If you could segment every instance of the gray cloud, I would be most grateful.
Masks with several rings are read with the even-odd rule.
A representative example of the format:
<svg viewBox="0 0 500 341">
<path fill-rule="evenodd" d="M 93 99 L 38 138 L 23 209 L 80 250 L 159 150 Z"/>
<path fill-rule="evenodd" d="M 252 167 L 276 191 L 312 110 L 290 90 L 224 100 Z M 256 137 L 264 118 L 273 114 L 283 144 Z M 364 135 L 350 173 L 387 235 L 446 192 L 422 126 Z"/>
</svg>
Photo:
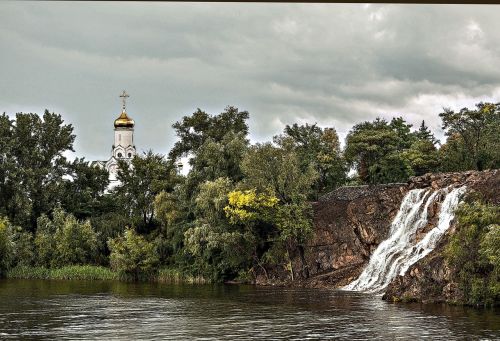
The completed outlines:
<svg viewBox="0 0 500 341">
<path fill-rule="evenodd" d="M 124 88 L 131 94 L 128 111 L 136 121 L 136 140 L 139 148 L 167 153 L 176 140 L 170 124 L 199 107 L 213 114 L 220 112 L 228 104 L 250 112 L 251 138 L 260 142 L 282 131 L 285 124 L 308 121 L 335 127 L 344 136 L 354 123 L 380 116 L 402 115 L 415 125 L 424 118 L 440 137 L 438 115 L 442 107 L 460 108 L 484 100 L 498 101 L 500 94 L 500 6 L 287 4 L 101 3 L 18 2 L 1 4 L 0 9 L 0 109 L 10 114 L 20 111 L 41 111 L 46 108 L 60 113 L 76 127 L 78 155 L 91 159 L 108 157 L 111 146 L 113 121 L 121 109 L 118 95 Z"/>
</svg>

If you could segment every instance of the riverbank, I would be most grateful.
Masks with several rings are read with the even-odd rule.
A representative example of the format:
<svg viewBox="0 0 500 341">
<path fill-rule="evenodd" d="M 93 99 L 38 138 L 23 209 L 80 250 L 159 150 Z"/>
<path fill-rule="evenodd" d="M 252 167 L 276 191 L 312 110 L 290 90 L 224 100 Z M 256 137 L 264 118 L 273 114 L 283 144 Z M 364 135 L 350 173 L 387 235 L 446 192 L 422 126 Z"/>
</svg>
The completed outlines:
<svg viewBox="0 0 500 341">
<path fill-rule="evenodd" d="M 53 280 L 110 280 L 133 281 L 129 277 L 106 267 L 93 265 L 74 265 L 57 268 L 36 267 L 28 266 L 18 266 L 11 269 L 6 273 L 6 278 L 11 279 L 30 279 Z M 183 273 L 177 269 L 165 268 L 161 268 L 157 273 L 141 280 L 146 281 L 176 284 L 207 284 L 211 282 L 200 276 L 194 276 Z"/>
</svg>

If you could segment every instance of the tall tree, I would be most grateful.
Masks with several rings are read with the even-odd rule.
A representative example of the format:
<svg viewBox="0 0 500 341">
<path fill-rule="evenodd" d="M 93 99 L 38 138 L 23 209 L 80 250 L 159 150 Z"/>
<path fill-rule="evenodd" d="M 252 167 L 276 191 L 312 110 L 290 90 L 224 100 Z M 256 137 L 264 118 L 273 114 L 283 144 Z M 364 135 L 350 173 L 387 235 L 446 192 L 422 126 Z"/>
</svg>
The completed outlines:
<svg viewBox="0 0 500 341">
<path fill-rule="evenodd" d="M 467 157 L 463 156 L 458 156 L 465 162 L 457 167 L 455 167 L 461 170 L 471 169 L 482 170 L 488 168 L 498 168 L 500 165 L 500 104 L 486 103 L 478 103 L 475 110 L 464 108 L 457 112 L 450 109 L 444 109 L 444 112 L 439 114 L 443 123 L 443 128 L 448 136 L 453 138 L 453 143 L 463 145 L 463 150 L 468 154 Z M 456 151 L 457 147 L 451 149 Z M 445 147 L 445 152 L 449 149 Z"/>
<path fill-rule="evenodd" d="M 164 159 L 162 155 L 148 151 L 142 156 L 136 155 L 132 160 L 130 165 L 121 159 L 119 162 L 119 168 L 117 177 L 121 184 L 114 189 L 114 194 L 122 206 L 124 214 L 141 223 L 142 227 L 149 231 L 155 224 L 155 210 L 154 201 L 156 196 L 163 191 L 170 192 L 172 191 L 177 181 L 177 174 L 173 163 Z"/>
<path fill-rule="evenodd" d="M 317 199 L 320 194 L 328 192 L 345 183 L 347 172 L 345 161 L 341 153 L 339 139 L 337 134 L 334 128 L 328 128 L 322 129 L 315 124 L 311 125 L 307 124 L 303 125 L 294 124 L 291 126 L 287 125 L 284 130 L 283 134 L 275 137 L 274 140 L 278 143 L 287 139 L 292 143 L 301 163 L 301 168 L 305 171 L 310 165 L 317 171 L 318 177 L 313 186 L 313 199 Z"/>
<path fill-rule="evenodd" d="M 312 191 L 312 185 L 317 179 L 318 175 L 312 164 L 305 169 L 301 169 L 300 160 L 294 148 L 293 141 L 289 138 L 280 140 L 280 145 L 276 146 L 269 143 L 252 146 L 248 151 L 242 163 L 242 169 L 245 176 L 244 183 L 245 187 L 278 199 L 276 210 L 272 223 L 278 232 L 277 239 L 273 247 L 283 247 L 286 251 L 286 255 L 291 267 L 291 253 L 297 249 L 301 260 L 301 271 L 304 277 L 308 278 L 308 271 L 306 266 L 304 250 L 305 243 L 312 230 L 311 205 L 307 200 Z M 293 279 L 293 269 L 290 267 Z"/>
<path fill-rule="evenodd" d="M 74 137 L 72 124 L 65 124 L 61 116 L 46 110 L 41 118 L 36 114 L 17 113 L 15 120 L 10 120 L 5 113 L 0 117 L 0 145 L 3 149 L 0 153 L 0 211 L 7 215 L 14 224 L 22 226 L 32 231 L 36 228 L 36 221 L 39 216 L 52 210 L 60 200 L 63 189 L 63 178 L 68 172 L 68 162 L 62 153 L 73 150 Z"/>
<path fill-rule="evenodd" d="M 393 119 L 390 124 L 382 119 L 378 118 L 372 122 L 365 122 L 355 125 L 349 133 L 346 141 L 345 156 L 350 166 L 354 166 L 362 183 L 380 183 L 406 181 L 409 176 L 413 174 L 411 167 L 408 161 L 402 157 L 401 152 L 415 141 L 409 130 L 410 126 L 405 123 L 401 118 Z"/>
<path fill-rule="evenodd" d="M 239 111 L 237 107 L 227 106 L 223 112 L 218 115 L 212 116 L 199 109 L 190 116 L 184 116 L 181 121 L 176 122 L 173 126 L 179 139 L 169 153 L 169 158 L 175 160 L 179 158 L 195 151 L 203 145 L 209 138 L 216 142 L 221 142 L 225 135 L 230 132 L 237 133 L 242 133 L 245 138 L 248 133 L 248 126 L 246 122 L 250 114 L 246 111 Z"/>
<path fill-rule="evenodd" d="M 78 219 L 85 219 L 102 213 L 106 213 L 104 201 L 104 193 L 109 183 L 109 174 L 105 169 L 93 166 L 82 158 L 77 158 L 68 165 L 68 172 L 63 184 L 63 193 L 61 199 L 61 206 L 67 212 L 72 214 Z"/>
</svg>

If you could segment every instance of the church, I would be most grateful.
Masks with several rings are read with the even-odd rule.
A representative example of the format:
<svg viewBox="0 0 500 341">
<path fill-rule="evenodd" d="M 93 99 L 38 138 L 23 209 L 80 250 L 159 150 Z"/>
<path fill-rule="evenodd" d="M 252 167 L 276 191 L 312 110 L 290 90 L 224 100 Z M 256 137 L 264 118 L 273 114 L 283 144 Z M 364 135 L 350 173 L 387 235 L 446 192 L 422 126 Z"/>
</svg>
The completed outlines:
<svg viewBox="0 0 500 341">
<path fill-rule="evenodd" d="M 133 119 L 129 117 L 126 111 L 126 100 L 129 96 L 124 89 L 124 91 L 120 96 L 122 99 L 122 111 L 119 117 L 114 122 L 114 141 L 111 152 L 111 157 L 106 161 L 96 161 L 92 162 L 93 165 L 104 168 L 109 172 L 109 179 L 110 181 L 108 189 L 111 189 L 120 183 L 117 178 L 118 168 L 118 161 L 121 160 L 130 163 L 132 159 L 136 154 L 136 148 L 134 142 L 134 129 L 135 123 Z"/>
</svg>

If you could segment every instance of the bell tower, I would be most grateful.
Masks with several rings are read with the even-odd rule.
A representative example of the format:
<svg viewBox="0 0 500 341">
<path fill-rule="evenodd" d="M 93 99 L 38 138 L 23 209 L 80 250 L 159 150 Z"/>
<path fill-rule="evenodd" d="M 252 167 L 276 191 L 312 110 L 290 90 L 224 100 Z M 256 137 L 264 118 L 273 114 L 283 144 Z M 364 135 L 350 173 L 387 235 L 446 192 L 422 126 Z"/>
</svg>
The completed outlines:
<svg viewBox="0 0 500 341">
<path fill-rule="evenodd" d="M 122 110 L 121 114 L 114 122 L 114 143 L 112 149 L 112 156 L 116 159 L 123 159 L 130 160 L 135 156 L 136 152 L 136 148 L 134 142 L 134 128 L 135 124 L 134 120 L 130 118 L 127 114 L 126 109 L 126 100 L 129 96 L 124 89 L 124 91 L 120 96 L 122 99 Z"/>
</svg>

